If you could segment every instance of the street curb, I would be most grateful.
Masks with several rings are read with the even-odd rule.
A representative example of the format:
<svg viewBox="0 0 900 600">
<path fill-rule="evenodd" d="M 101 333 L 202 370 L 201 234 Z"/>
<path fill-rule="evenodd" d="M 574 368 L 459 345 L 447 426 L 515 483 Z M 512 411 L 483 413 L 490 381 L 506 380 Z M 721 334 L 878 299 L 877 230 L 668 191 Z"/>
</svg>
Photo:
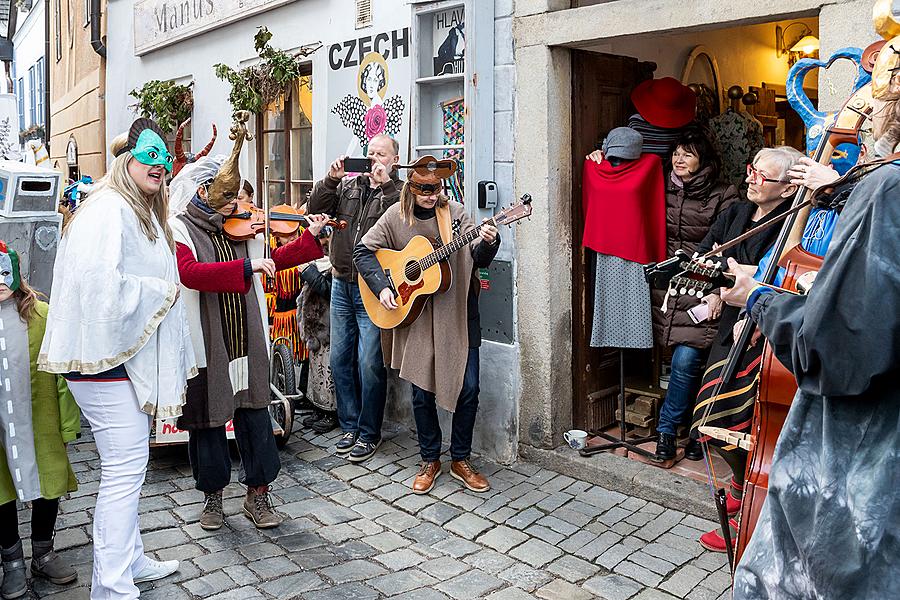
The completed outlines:
<svg viewBox="0 0 900 600">
<path fill-rule="evenodd" d="M 583 480 L 608 489 L 656 503 L 669 508 L 714 521 L 718 520 L 708 486 L 683 476 L 673 474 L 661 469 L 609 453 L 603 453 L 584 458 L 566 446 L 550 450 L 542 449 L 520 443 L 519 452 L 521 458 L 540 466 L 577 479 Z"/>
</svg>

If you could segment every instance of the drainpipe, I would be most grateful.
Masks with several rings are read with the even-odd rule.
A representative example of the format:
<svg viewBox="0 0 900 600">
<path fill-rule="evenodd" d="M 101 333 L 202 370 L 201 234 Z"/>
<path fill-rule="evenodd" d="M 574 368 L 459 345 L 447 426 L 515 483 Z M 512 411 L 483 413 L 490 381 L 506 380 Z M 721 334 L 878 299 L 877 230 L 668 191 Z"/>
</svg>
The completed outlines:
<svg viewBox="0 0 900 600">
<path fill-rule="evenodd" d="M 90 13 L 91 25 L 90 23 L 91 35 L 91 46 L 97 54 L 103 58 L 107 56 L 106 46 L 102 39 L 101 14 L 101 0 L 91 0 Z"/>
<path fill-rule="evenodd" d="M 50 0 L 44 0 L 44 6 L 45 14 L 44 18 L 45 40 L 44 65 L 44 142 L 49 155 L 50 147 L 51 123 L 50 90 L 51 53 L 50 50 L 50 17 L 51 5 Z"/>
</svg>

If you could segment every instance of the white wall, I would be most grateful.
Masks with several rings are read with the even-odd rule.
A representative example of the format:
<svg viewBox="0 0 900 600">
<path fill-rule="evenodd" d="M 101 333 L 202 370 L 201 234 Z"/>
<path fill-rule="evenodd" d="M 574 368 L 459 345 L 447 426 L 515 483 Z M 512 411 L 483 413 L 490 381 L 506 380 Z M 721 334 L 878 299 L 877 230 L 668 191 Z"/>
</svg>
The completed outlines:
<svg viewBox="0 0 900 600">
<path fill-rule="evenodd" d="M 13 78 L 14 92 L 18 95 L 17 79 L 22 78 L 24 85 L 25 129 L 34 124 L 29 115 L 30 92 L 28 71 L 44 54 L 44 3 L 40 0 L 35 0 L 32 10 L 26 13 L 20 10 L 18 15 L 17 30 L 13 37 L 14 50 L 13 71 Z M 36 118 L 36 122 L 40 123 L 44 122 L 44 115 L 42 111 Z M 15 128 L 18 134 L 18 122 Z M 45 63 L 44 69 L 49 68 Z"/>
<path fill-rule="evenodd" d="M 258 58 L 252 44 L 258 26 L 266 26 L 273 35 L 271 45 L 287 50 L 321 41 L 325 45 L 310 57 L 313 70 L 313 172 L 315 179 L 323 177 L 331 158 L 325 152 L 328 80 L 328 44 L 381 31 L 388 31 L 410 25 L 409 8 L 404 0 L 374 0 L 373 5 L 373 27 L 358 30 L 354 28 L 354 3 L 345 1 L 299 0 L 138 57 L 134 55 L 133 20 L 133 0 L 115 0 L 108 4 L 107 121 L 107 141 L 126 130 L 137 115 L 128 107 L 136 102 L 128 93 L 150 80 L 178 80 L 182 83 L 194 81 L 194 104 L 192 126 L 192 145 L 195 152 L 209 141 L 211 121 L 219 127 L 219 136 L 212 153 L 229 153 L 231 146 L 227 133 L 233 111 L 227 100 L 230 86 L 215 76 L 213 65 L 221 62 L 237 68 Z M 255 153 L 252 142 L 249 150 L 242 153 L 241 171 L 249 180 L 255 178 Z"/>
</svg>

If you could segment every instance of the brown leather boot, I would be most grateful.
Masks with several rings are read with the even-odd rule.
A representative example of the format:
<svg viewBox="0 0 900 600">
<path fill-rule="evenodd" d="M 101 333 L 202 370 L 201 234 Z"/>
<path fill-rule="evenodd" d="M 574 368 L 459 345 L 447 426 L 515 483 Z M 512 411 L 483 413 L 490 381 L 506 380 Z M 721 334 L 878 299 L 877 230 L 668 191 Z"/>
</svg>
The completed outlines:
<svg viewBox="0 0 900 600">
<path fill-rule="evenodd" d="M 490 488 L 490 484 L 486 478 L 478 472 L 468 459 L 457 461 L 452 461 L 450 471 L 452 476 L 462 482 L 466 488 L 474 492 L 487 492 Z"/>
<path fill-rule="evenodd" d="M 264 529 L 276 527 L 282 523 L 283 517 L 273 510 L 268 493 L 268 486 L 259 486 L 257 487 L 248 487 L 247 495 L 243 504 L 243 511 L 246 516 L 253 521 L 256 527 L 260 529 Z"/>
<path fill-rule="evenodd" d="M 415 494 L 425 494 L 432 490 L 435 484 L 436 480 L 441 474 L 441 463 L 439 460 L 431 462 L 423 462 L 420 469 L 413 482 L 412 489 Z"/>
<path fill-rule="evenodd" d="M 203 509 L 199 521 L 201 528 L 205 530 L 218 530 L 224 525 L 223 498 L 223 493 L 220 489 L 218 492 L 208 493 L 205 494 L 205 499 Z"/>
</svg>

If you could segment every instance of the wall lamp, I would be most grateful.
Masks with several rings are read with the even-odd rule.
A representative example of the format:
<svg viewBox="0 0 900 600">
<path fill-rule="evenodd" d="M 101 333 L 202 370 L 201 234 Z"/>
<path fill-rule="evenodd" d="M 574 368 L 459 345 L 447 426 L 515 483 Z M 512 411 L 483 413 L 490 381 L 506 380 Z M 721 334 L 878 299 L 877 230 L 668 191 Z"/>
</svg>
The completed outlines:
<svg viewBox="0 0 900 600">
<path fill-rule="evenodd" d="M 779 58 L 788 53 L 789 64 L 795 63 L 801 56 L 812 57 L 818 52 L 820 45 L 818 38 L 814 36 L 812 30 L 805 24 L 801 22 L 793 22 L 783 28 L 777 24 L 775 28 L 775 35 L 776 39 L 775 43 L 776 55 Z M 798 25 L 800 28 L 798 37 L 791 37 L 792 42 L 787 42 L 788 38 L 788 30 Z"/>
</svg>

